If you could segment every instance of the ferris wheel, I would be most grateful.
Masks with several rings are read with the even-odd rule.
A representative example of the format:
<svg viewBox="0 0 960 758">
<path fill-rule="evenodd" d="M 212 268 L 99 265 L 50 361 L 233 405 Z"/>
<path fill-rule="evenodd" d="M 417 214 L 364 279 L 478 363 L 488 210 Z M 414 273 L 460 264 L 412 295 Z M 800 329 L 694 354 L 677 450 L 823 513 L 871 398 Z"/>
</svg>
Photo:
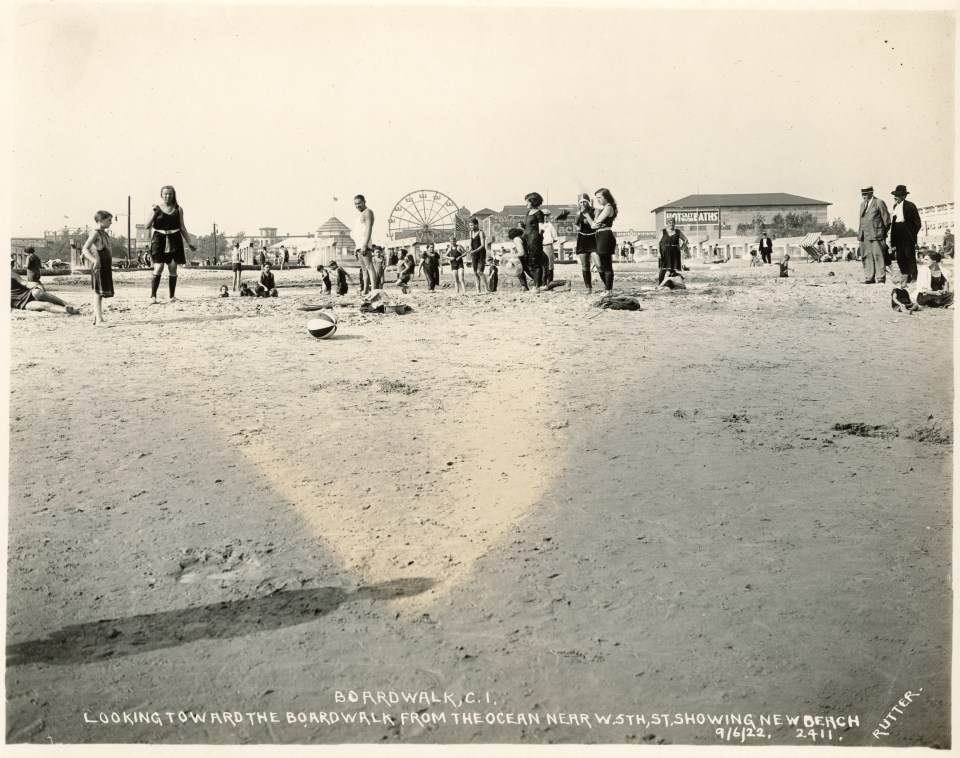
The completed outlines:
<svg viewBox="0 0 960 758">
<path fill-rule="evenodd" d="M 388 231 L 392 240 L 422 243 L 444 241 L 456 234 L 458 205 L 448 196 L 435 190 L 417 190 L 407 194 L 396 203 L 391 212 L 388 222 Z"/>
</svg>

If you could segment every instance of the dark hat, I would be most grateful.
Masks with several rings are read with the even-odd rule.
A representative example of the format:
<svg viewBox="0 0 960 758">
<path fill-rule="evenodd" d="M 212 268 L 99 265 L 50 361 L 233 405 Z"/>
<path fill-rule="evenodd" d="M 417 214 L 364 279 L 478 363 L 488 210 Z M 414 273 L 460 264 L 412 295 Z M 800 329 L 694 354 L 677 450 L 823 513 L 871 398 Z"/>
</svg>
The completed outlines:
<svg viewBox="0 0 960 758">
<path fill-rule="evenodd" d="M 861 194 L 872 193 L 874 191 L 872 186 L 871 186 L 861 189 Z"/>
<path fill-rule="evenodd" d="M 894 196 L 905 196 L 909 194 L 909 193 L 904 185 L 898 185 L 895 189 L 891 194 Z"/>
</svg>

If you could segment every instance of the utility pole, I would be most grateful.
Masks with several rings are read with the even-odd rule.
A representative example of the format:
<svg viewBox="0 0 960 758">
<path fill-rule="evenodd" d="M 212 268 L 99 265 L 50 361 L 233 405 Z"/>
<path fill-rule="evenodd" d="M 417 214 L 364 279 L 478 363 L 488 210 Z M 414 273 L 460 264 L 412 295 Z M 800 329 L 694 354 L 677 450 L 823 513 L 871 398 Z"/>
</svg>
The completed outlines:
<svg viewBox="0 0 960 758">
<path fill-rule="evenodd" d="M 131 257 L 131 196 L 128 195 L 128 212 L 127 216 L 128 220 L 128 232 L 127 237 L 128 241 L 127 262 L 129 268 Z"/>
<path fill-rule="evenodd" d="M 213 248 L 214 252 L 213 257 L 213 262 L 215 266 L 217 263 L 217 231 L 216 222 L 213 225 Z"/>
</svg>

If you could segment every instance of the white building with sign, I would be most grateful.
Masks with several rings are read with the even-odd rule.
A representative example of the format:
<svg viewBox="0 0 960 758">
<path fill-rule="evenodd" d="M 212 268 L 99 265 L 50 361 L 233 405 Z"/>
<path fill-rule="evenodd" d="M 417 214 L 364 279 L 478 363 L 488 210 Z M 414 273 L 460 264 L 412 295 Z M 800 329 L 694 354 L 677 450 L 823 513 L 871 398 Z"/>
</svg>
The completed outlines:
<svg viewBox="0 0 960 758">
<path fill-rule="evenodd" d="M 677 225 L 691 241 L 722 238 L 736 235 L 739 224 L 748 224 L 761 215 L 768 224 L 777 215 L 810 213 L 816 220 L 824 225 L 829 224 L 828 209 L 831 203 L 785 193 L 753 193 L 749 194 L 704 194 L 690 195 L 654 208 L 656 230 L 664 228 L 668 218 L 674 218 Z"/>
</svg>

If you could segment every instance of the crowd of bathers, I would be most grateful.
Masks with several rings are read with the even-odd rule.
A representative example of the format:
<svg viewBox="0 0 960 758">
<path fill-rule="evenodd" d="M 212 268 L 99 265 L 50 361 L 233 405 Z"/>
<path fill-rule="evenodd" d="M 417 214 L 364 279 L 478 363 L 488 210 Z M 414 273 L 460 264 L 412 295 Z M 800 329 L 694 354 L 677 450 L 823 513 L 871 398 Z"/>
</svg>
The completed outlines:
<svg viewBox="0 0 960 758">
<path fill-rule="evenodd" d="M 497 293 L 500 268 L 514 277 L 523 292 L 571 291 L 572 281 L 554 279 L 554 251 L 559 239 L 541 194 L 532 191 L 525 196 L 526 211 L 519 225 L 507 231 L 509 245 L 497 258 L 477 218 L 471 218 L 467 248 L 452 237 L 442 256 L 434 243 L 427 244 L 418 261 L 410 251 L 401 249 L 395 261 L 382 246 L 371 243 L 375 218 L 363 195 L 353 198 L 359 214 L 354 229 L 361 295 L 383 289 L 387 267 L 396 266 L 396 286 L 407 294 L 414 276 L 426 280 L 427 292 L 437 292 L 445 263 L 451 269 L 457 294 L 467 294 L 466 267 L 471 267 L 476 294 Z M 613 227 L 619 207 L 609 189 L 600 187 L 592 196 L 580 193 L 574 223 L 577 232 L 575 249 L 586 294 L 593 294 L 595 273 L 606 297 L 612 295 L 614 280 L 613 261 L 618 249 Z M 153 207 L 146 229 L 151 235 L 149 258 L 153 268 L 150 302 L 156 304 L 163 272 L 166 267 L 170 302 L 176 302 L 178 266 L 186 264 L 185 248 L 195 252 L 174 187 L 167 185 L 160 190 L 161 202 Z M 94 301 L 94 325 L 103 324 L 102 300 L 114 296 L 109 231 L 113 214 L 100 210 L 94 216 L 95 224 L 80 252 L 89 265 Z M 905 262 L 900 251 L 895 258 L 902 271 L 907 267 L 906 281 L 915 285 L 911 302 L 942 307 L 953 303 L 949 280 L 939 265 L 944 253 L 937 249 L 919 248 L 916 262 Z M 80 311 L 49 292 L 39 281 L 42 264 L 32 247 L 27 252 L 27 282 L 12 271 L 11 308 L 74 314 Z M 687 239 L 671 217 L 660 234 L 658 288 L 686 288 L 682 254 L 689 250 Z M 232 249 L 233 290 L 241 297 L 278 297 L 279 289 L 265 250 L 256 254 L 261 273 L 254 287 L 242 280 L 244 254 L 237 240 Z M 324 293 L 347 294 L 354 279 L 337 260 L 317 267 Z M 868 260 L 860 247 L 855 251 L 845 245 L 828 248 L 817 240 L 820 262 Z M 772 239 L 764 233 L 757 249 L 751 250 L 751 266 L 771 263 Z M 291 260 L 284 246 L 274 252 L 274 263 L 282 270 Z M 789 277 L 791 257 L 786 253 L 778 263 L 780 277 Z M 895 256 L 883 253 L 884 271 L 889 272 Z M 944 242 L 952 256 L 953 237 L 948 229 Z M 230 297 L 230 287 L 221 285 L 218 297 Z M 872 187 L 864 191 L 864 208 L 872 199 Z M 728 262 L 716 247 L 714 263 Z M 916 263 L 927 262 L 918 280 Z M 564 221 L 569 214 L 563 209 L 555 220 Z M 894 194 L 907 195 L 906 189 L 900 185 Z M 876 281 L 885 281 L 885 275 L 874 274 Z"/>
</svg>

